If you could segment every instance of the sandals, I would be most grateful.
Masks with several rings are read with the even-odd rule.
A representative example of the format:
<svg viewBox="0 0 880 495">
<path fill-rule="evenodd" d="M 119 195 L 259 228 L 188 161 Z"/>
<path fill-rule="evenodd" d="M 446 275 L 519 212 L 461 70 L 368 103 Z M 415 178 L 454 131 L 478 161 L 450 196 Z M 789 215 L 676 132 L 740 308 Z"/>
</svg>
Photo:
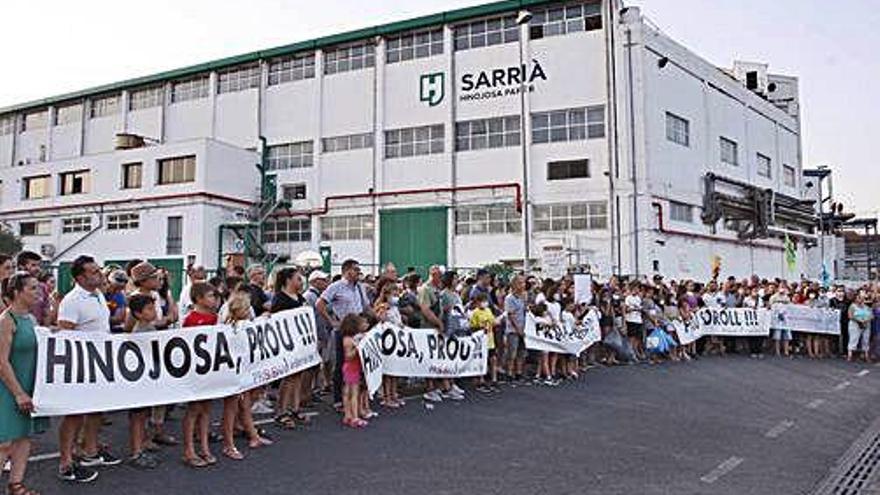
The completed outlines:
<svg viewBox="0 0 880 495">
<path fill-rule="evenodd" d="M 184 465 L 190 468 L 197 469 L 207 467 L 209 464 L 205 460 L 198 456 L 194 457 L 183 457 L 182 461 Z"/>
<path fill-rule="evenodd" d="M 174 437 L 166 433 L 155 433 L 153 437 L 153 442 L 159 445 L 166 446 L 175 446 L 179 444 L 179 441 Z"/>
<path fill-rule="evenodd" d="M 269 446 L 274 444 L 273 440 L 260 436 L 255 440 L 249 442 L 248 446 L 252 449 L 256 449 L 265 446 Z"/>
<path fill-rule="evenodd" d="M 218 462 L 216 457 L 209 453 L 200 453 L 198 456 L 209 466 L 216 464 Z"/>
<path fill-rule="evenodd" d="M 295 429 L 296 425 L 295 420 L 289 412 L 285 412 L 280 414 L 274 418 L 274 422 L 280 427 L 284 429 L 289 430 Z"/>
<path fill-rule="evenodd" d="M 369 423 L 365 420 L 358 418 L 351 420 L 347 419 L 343 419 L 342 423 L 343 425 L 354 429 L 358 429 L 366 427 Z"/>
<path fill-rule="evenodd" d="M 230 459 L 238 461 L 244 459 L 244 455 L 235 447 L 223 447 L 222 454 L 226 457 Z"/>
<path fill-rule="evenodd" d="M 40 495 L 39 491 L 32 490 L 20 482 L 15 483 L 8 483 L 7 493 L 10 495 Z"/>
<path fill-rule="evenodd" d="M 288 414 L 294 419 L 305 425 L 309 424 L 311 420 L 308 416 L 304 415 L 301 411 L 288 411 Z"/>
</svg>

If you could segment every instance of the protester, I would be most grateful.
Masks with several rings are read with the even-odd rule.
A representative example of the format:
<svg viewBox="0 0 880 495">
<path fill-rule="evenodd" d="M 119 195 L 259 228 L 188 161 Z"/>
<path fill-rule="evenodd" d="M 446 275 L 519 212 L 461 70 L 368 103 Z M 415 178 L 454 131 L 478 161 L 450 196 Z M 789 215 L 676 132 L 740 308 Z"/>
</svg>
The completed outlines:
<svg viewBox="0 0 880 495">
<path fill-rule="evenodd" d="M 199 282 L 205 282 L 207 279 L 207 273 L 204 267 L 200 265 L 188 267 L 186 273 L 187 279 L 181 290 L 178 307 L 180 313 L 184 318 L 192 308 L 192 302 L 189 294 L 192 284 Z"/>
<path fill-rule="evenodd" d="M 159 460 L 145 449 L 147 434 L 147 423 L 152 408 L 146 407 L 129 410 L 129 426 L 130 456 L 127 462 L 134 467 L 142 469 L 155 469 L 159 464 Z M 135 334 L 158 331 L 155 325 L 157 308 L 154 298 L 145 294 L 134 294 L 127 303 L 134 323 L 131 333 Z"/>
<path fill-rule="evenodd" d="M 869 340 L 871 328 L 871 322 L 873 318 L 873 311 L 866 303 L 865 293 L 861 290 L 855 297 L 853 304 L 848 308 L 849 316 L 849 339 L 847 347 L 847 361 L 852 361 L 854 352 L 862 351 L 864 360 L 870 362 L 869 351 Z"/>
<path fill-rule="evenodd" d="M 333 347 L 331 344 L 331 339 L 332 325 L 321 315 L 315 311 L 315 317 L 318 345 L 318 350 L 322 362 L 319 375 L 320 381 L 320 392 L 323 393 L 330 391 L 332 380 L 332 361 Z M 315 270 L 309 274 L 308 279 L 309 287 L 305 293 L 304 297 L 307 303 L 311 308 L 315 309 L 319 298 L 328 285 L 329 281 L 329 276 L 321 270 Z"/>
<path fill-rule="evenodd" d="M 71 482 L 90 482 L 95 480 L 99 474 L 90 467 L 118 465 L 122 461 L 107 449 L 99 445 L 98 436 L 103 419 L 102 413 L 95 413 L 84 415 L 66 416 L 61 421 L 59 429 L 59 447 L 60 451 L 59 472 L 60 479 Z M 63 297 L 58 312 L 58 325 L 61 329 L 102 334 L 110 334 L 110 312 L 101 289 L 104 283 L 104 278 L 99 266 L 91 256 L 81 255 L 72 262 L 70 270 L 75 282 L 74 288 Z M 84 439 L 83 454 L 78 462 L 74 462 L 73 453 L 76 434 L 82 426 Z"/>
<path fill-rule="evenodd" d="M 30 313 L 34 316 L 38 325 L 47 326 L 54 324 L 55 320 L 55 313 L 56 309 L 48 287 L 43 283 L 38 283 L 38 296 L 30 309 Z M 39 254 L 29 251 L 23 251 L 16 256 L 16 264 L 18 270 L 27 272 L 36 278 L 40 276 L 42 258 Z"/>
<path fill-rule="evenodd" d="M 247 270 L 247 276 L 248 282 L 246 287 L 250 295 L 252 307 L 255 316 L 259 316 L 270 310 L 270 299 L 264 290 L 264 286 L 266 282 L 266 270 L 260 265 L 251 265 Z"/>
<path fill-rule="evenodd" d="M 106 272 L 106 281 L 104 295 L 107 302 L 110 313 L 110 319 L 111 333 L 123 333 L 127 315 L 127 302 L 125 293 L 125 289 L 129 281 L 128 277 L 122 269 L 114 269 Z"/>
<path fill-rule="evenodd" d="M 188 403 L 185 415 L 183 419 L 183 462 L 187 467 L 200 468 L 216 464 L 217 460 L 210 451 L 209 441 L 211 400 L 202 400 Z M 218 324 L 216 291 L 211 285 L 205 282 L 198 282 L 193 284 L 190 290 L 190 296 L 193 303 L 193 308 L 187 315 L 182 324 L 183 328 Z M 198 435 L 199 447 L 199 454 L 195 453 L 194 435 Z"/>
<path fill-rule="evenodd" d="M 48 418 L 33 418 L 29 415 L 35 410 L 33 399 L 37 354 L 37 343 L 34 331 L 36 323 L 29 311 L 39 295 L 38 282 L 30 273 L 22 272 L 2 279 L 2 298 L 9 301 L 9 306 L 0 315 L 0 399 L 0 467 L 9 459 L 11 464 L 8 487 L 9 495 L 37 495 L 23 483 L 31 448 L 31 435 L 45 431 L 48 427 Z"/>
<path fill-rule="evenodd" d="M 310 421 L 303 413 L 301 409 L 304 383 L 308 383 L 308 369 L 286 377 L 282 379 L 278 394 L 275 422 L 284 428 L 289 429 L 295 428 L 297 421 L 305 425 Z M 298 269 L 291 267 L 284 267 L 275 274 L 273 297 L 269 311 L 274 314 L 282 311 L 300 308 L 307 304 L 302 294 L 302 278 Z"/>
<path fill-rule="evenodd" d="M 354 313 L 350 313 L 339 323 L 339 331 L 342 336 L 342 347 L 344 359 L 342 369 L 344 383 L 343 394 L 343 406 L 344 414 L 342 424 L 352 428 L 363 428 L 369 424 L 367 419 L 360 417 L 360 391 L 362 376 L 361 365 L 357 349 L 357 345 L 363 333 L 367 328 L 367 323 L 364 318 Z"/>
<path fill-rule="evenodd" d="M 13 259 L 11 256 L 0 253 L 0 287 L 11 276 L 15 270 Z M 0 295 L 0 311 L 4 311 L 8 304 L 4 296 Z"/>
</svg>

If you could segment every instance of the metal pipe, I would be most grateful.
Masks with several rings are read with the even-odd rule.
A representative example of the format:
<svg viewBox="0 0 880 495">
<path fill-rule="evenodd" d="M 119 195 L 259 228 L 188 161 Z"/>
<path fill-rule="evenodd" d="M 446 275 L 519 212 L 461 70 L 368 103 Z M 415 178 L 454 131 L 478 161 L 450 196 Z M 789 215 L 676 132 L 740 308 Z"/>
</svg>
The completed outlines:
<svg viewBox="0 0 880 495">
<path fill-rule="evenodd" d="M 524 202 L 524 208 L 522 208 L 523 228 L 523 271 L 527 273 L 529 269 L 530 247 L 530 234 L 529 227 L 530 223 L 529 212 L 529 173 L 527 155 L 527 141 L 528 137 L 526 131 L 525 98 L 526 84 L 520 84 L 520 116 L 521 120 L 520 125 L 521 141 L 520 145 L 522 173 L 522 183 Z M 519 67 L 523 67 L 524 60 L 523 53 L 525 46 L 523 33 L 528 33 L 528 22 L 524 22 L 519 25 L 520 33 L 518 40 Z"/>
<path fill-rule="evenodd" d="M 632 31 L 629 27 L 626 32 L 627 36 L 627 58 L 629 117 L 631 177 L 633 188 L 633 217 L 632 221 L 633 243 L 633 272 L 636 278 L 639 276 L 639 233 L 638 210 L 638 187 L 637 174 L 635 125 L 633 66 L 632 57 Z"/>
<path fill-rule="evenodd" d="M 318 209 L 291 211 L 286 212 L 284 215 L 275 215 L 278 216 L 318 216 L 326 214 L 329 210 L 329 203 L 333 201 L 348 200 L 394 196 L 437 193 L 448 193 L 481 190 L 490 190 L 510 188 L 515 189 L 515 208 L 520 212 L 522 208 L 521 187 L 520 183 L 499 183 L 475 185 L 450 187 L 412 189 L 359 193 L 327 196 L 324 199 L 323 207 Z"/>
<path fill-rule="evenodd" d="M 619 214 L 615 200 L 615 178 L 619 178 L 619 144 L 617 95 L 616 66 L 616 44 L 615 40 L 616 22 L 614 17 L 616 6 L 614 0 L 607 0 L 606 5 L 607 18 L 605 20 L 607 74 L 606 83 L 607 100 L 609 104 L 606 120 L 611 136 L 607 138 L 608 153 L 613 162 L 608 164 L 609 199 L 610 216 L 611 224 L 609 230 L 611 234 L 610 239 L 611 245 L 610 254 L 613 261 L 616 257 L 614 274 L 619 276 L 621 268 L 621 246 Z"/>
</svg>

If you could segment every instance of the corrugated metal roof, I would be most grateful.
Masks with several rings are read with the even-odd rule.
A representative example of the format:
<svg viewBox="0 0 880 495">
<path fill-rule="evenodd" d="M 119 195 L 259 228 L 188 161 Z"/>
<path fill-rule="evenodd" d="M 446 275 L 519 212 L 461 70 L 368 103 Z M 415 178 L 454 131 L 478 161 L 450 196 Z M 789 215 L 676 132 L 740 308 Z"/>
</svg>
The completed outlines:
<svg viewBox="0 0 880 495">
<path fill-rule="evenodd" d="M 558 2 L 560 0 L 502 0 L 496 2 L 439 13 L 347 32 L 229 57 L 190 66 L 59 95 L 1 108 L 0 114 L 20 111 L 78 99 L 97 94 L 111 92 L 170 80 L 183 78 L 197 74 L 261 60 L 362 40 L 369 38 L 457 22 L 478 17 L 513 11 L 525 7 Z"/>
</svg>

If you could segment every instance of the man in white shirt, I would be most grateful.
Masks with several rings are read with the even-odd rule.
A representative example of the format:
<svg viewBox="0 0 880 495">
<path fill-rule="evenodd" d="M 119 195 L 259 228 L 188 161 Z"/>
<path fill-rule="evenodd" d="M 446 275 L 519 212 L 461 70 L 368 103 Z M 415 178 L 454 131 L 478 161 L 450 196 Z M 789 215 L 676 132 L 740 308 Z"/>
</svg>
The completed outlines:
<svg viewBox="0 0 880 495">
<path fill-rule="evenodd" d="M 187 273 L 188 281 L 183 287 L 180 294 L 179 307 L 181 321 L 191 309 L 193 304 L 190 298 L 190 289 L 195 282 L 205 282 L 207 279 L 207 274 L 205 268 L 200 265 L 188 268 Z"/>
<path fill-rule="evenodd" d="M 101 290 L 104 280 L 100 267 L 91 256 L 81 255 L 75 259 L 71 266 L 71 273 L 76 283 L 75 288 L 66 294 L 59 307 L 58 318 L 58 326 L 63 331 L 76 331 L 100 334 L 110 334 L 110 312 Z M 102 420 L 101 412 L 86 415 L 66 416 L 62 419 L 59 430 L 59 447 L 60 451 L 59 478 L 71 482 L 90 482 L 97 478 L 98 473 L 90 468 L 96 466 L 106 466 L 119 464 L 121 460 L 113 455 L 106 449 L 99 448 L 98 435 Z M 79 463 L 75 463 L 73 459 L 74 445 L 79 427 L 83 427 L 84 444 L 83 455 Z"/>
<path fill-rule="evenodd" d="M 640 359 L 645 359 L 643 341 L 644 337 L 642 307 L 642 290 L 641 285 L 638 281 L 634 281 L 629 286 L 627 294 L 624 300 L 624 307 L 627 336 L 636 355 Z"/>
</svg>

